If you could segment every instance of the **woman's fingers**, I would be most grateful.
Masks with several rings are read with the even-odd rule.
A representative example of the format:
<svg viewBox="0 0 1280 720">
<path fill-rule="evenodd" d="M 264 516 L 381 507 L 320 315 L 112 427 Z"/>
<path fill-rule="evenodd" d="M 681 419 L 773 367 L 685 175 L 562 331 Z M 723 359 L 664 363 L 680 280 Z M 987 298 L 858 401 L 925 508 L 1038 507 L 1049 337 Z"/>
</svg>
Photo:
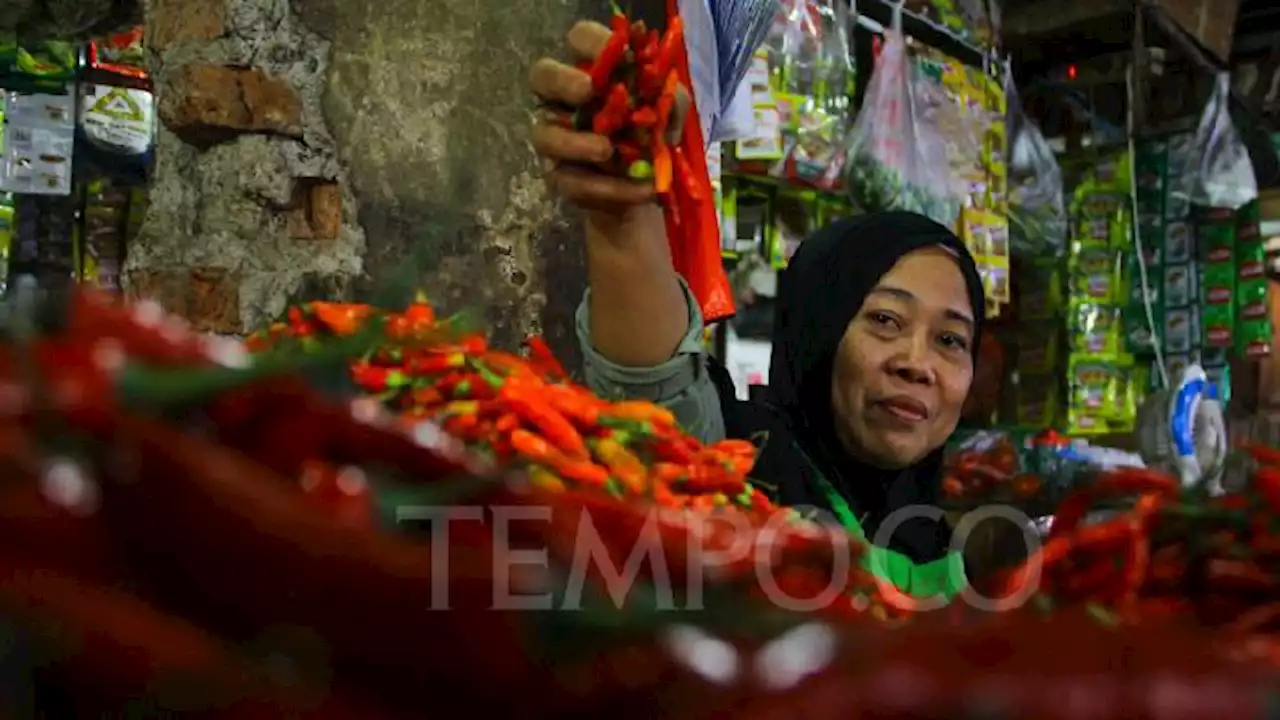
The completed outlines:
<svg viewBox="0 0 1280 720">
<path fill-rule="evenodd" d="M 581 60 L 594 60 L 607 43 L 612 34 L 609 28 L 597 22 L 591 21 L 579 21 L 569 31 L 567 37 L 567 45 L 574 58 Z"/>
<path fill-rule="evenodd" d="M 531 135 L 531 142 L 536 152 L 543 157 L 559 162 L 584 163 L 593 164 L 606 162 L 613 155 L 613 146 L 607 138 L 596 134 L 577 132 L 555 124 L 543 123 L 535 126 Z"/>
<path fill-rule="evenodd" d="M 549 179 L 554 189 L 564 198 L 586 209 L 612 211 L 651 201 L 654 196 L 653 183 L 633 181 L 603 174 L 591 168 L 569 165 L 559 165 L 550 173 Z"/>
<path fill-rule="evenodd" d="M 590 76 L 586 73 L 550 58 L 542 58 L 535 63 L 530 72 L 530 85 L 535 94 L 545 102 L 576 107 L 589 101 L 593 94 Z"/>
</svg>

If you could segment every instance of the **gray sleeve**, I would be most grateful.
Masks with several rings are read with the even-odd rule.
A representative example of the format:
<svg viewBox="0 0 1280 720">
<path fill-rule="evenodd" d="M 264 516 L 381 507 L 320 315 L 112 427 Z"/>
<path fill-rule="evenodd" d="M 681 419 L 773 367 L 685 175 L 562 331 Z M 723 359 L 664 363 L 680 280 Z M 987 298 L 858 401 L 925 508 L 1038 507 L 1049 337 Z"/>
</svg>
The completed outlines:
<svg viewBox="0 0 1280 720">
<path fill-rule="evenodd" d="M 588 387 L 602 397 L 613 399 L 625 398 L 652 401 L 671 410 L 685 431 L 707 444 L 725 439 L 725 426 L 717 389 L 708 372 L 706 355 L 700 342 L 703 324 L 700 310 L 688 287 L 682 282 L 690 320 L 689 329 L 672 358 L 656 366 L 635 368 L 621 366 L 603 357 L 591 344 L 589 328 L 589 288 L 576 313 L 575 321 L 577 337 L 583 353 L 585 378 Z"/>
</svg>

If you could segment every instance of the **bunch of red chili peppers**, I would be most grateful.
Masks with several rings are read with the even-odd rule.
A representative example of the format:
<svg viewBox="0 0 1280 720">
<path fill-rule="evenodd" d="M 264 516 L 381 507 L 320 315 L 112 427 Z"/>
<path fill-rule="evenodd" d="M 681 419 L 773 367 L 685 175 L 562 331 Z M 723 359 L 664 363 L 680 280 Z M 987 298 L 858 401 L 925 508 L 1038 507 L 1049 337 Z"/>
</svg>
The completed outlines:
<svg viewBox="0 0 1280 720">
<path fill-rule="evenodd" d="M 580 68 L 591 76 L 595 99 L 575 115 L 574 122 L 577 127 L 609 138 L 615 143 L 615 171 L 637 180 L 652 179 L 659 196 L 667 196 L 676 180 L 694 198 L 702 194 L 691 165 L 682 148 L 670 137 L 681 81 L 678 63 L 684 50 L 683 23 L 678 15 L 671 18 L 662 36 L 641 22 L 632 22 L 616 7 L 611 22 L 612 35 L 595 60 L 583 63 Z"/>
<path fill-rule="evenodd" d="M 370 321 L 381 320 L 387 329 L 386 342 L 352 365 L 351 376 L 362 392 L 379 398 L 388 408 L 410 421 L 436 421 L 449 433 L 504 465 L 515 462 L 525 466 L 535 482 L 549 489 L 563 489 L 567 484 L 606 491 L 617 497 L 649 498 L 661 506 L 710 510 L 736 508 L 764 518 L 777 509 L 746 481 L 757 452 L 748 441 L 726 440 L 707 447 L 680 430 L 671 411 L 645 401 L 605 401 L 571 380 L 539 337 L 527 342 L 528 358 L 489 347 L 483 334 L 450 332 L 447 322 L 440 322 L 424 298 L 401 312 L 385 314 L 365 305 L 314 303 L 290 310 L 288 323 L 274 327 L 267 335 L 309 338 L 353 334 Z M 267 338 L 257 338 L 254 347 L 270 346 Z"/>
</svg>

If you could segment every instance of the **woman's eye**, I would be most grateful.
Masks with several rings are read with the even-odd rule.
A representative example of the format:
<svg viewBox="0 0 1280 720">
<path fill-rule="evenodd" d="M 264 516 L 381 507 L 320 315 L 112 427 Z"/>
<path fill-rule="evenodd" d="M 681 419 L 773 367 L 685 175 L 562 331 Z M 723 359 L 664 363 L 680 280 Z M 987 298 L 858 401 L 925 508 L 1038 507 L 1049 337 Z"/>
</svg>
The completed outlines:
<svg viewBox="0 0 1280 720">
<path fill-rule="evenodd" d="M 874 311 L 869 314 L 869 318 L 876 326 L 891 327 L 896 327 L 898 324 L 896 319 L 888 313 L 876 311 Z"/>
<path fill-rule="evenodd" d="M 945 333 L 940 336 L 940 341 L 944 347 L 961 350 L 966 350 L 968 347 L 968 340 L 963 336 L 953 333 Z"/>
</svg>

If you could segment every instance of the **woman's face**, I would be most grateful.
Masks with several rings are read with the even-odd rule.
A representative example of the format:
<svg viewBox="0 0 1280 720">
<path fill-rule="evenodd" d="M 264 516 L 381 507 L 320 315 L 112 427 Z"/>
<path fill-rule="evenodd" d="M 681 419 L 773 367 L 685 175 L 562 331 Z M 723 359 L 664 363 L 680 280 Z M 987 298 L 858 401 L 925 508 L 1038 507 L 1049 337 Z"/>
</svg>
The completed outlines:
<svg viewBox="0 0 1280 720">
<path fill-rule="evenodd" d="M 837 432 L 847 449 L 860 459 L 886 469 L 906 468 L 943 444 L 956 428 L 973 376 L 974 317 L 963 275 L 951 251 L 938 247 L 918 250 L 903 256 L 871 291 L 844 333 L 835 358 L 832 388 Z"/>
</svg>

